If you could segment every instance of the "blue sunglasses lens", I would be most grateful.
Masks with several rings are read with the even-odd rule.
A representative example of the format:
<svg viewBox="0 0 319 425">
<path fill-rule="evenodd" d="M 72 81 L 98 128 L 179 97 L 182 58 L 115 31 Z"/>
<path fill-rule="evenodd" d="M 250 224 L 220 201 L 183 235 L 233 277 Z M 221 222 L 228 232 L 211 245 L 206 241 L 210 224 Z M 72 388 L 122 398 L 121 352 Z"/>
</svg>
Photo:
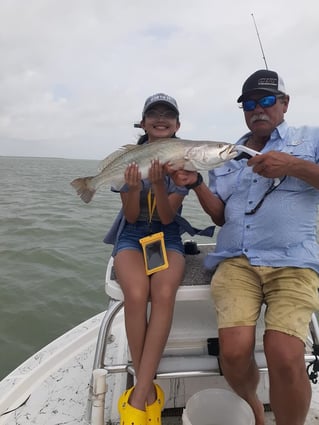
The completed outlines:
<svg viewBox="0 0 319 425">
<path fill-rule="evenodd" d="M 264 97 L 258 101 L 258 104 L 264 108 L 267 108 L 273 106 L 276 102 L 276 96 L 272 95 Z"/>
<path fill-rule="evenodd" d="M 256 101 L 257 100 L 247 100 L 242 102 L 243 107 L 244 111 L 252 111 L 256 108 L 257 104 L 261 106 L 263 108 L 267 108 L 273 106 L 276 102 L 276 96 L 272 95 L 268 95 L 270 96 L 266 96 Z"/>
<path fill-rule="evenodd" d="M 256 108 L 257 104 L 258 103 L 254 100 L 246 100 L 248 101 L 243 101 L 242 104 L 244 111 L 252 111 Z"/>
</svg>

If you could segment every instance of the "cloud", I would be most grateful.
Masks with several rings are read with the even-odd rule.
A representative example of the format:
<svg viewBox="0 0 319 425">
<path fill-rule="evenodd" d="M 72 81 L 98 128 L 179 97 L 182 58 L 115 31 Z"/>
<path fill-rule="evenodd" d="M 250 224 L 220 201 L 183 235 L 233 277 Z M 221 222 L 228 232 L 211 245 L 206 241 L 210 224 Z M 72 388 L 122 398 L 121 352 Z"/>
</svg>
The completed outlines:
<svg viewBox="0 0 319 425">
<path fill-rule="evenodd" d="M 246 130 L 242 114 L 236 103 L 243 82 L 250 73 L 265 66 L 251 14 L 254 13 L 269 68 L 277 70 L 284 78 L 291 100 L 287 121 L 291 124 L 316 124 L 316 111 L 319 90 L 315 71 L 317 59 L 317 21 L 319 6 L 316 0 L 308 0 L 306 8 L 298 1 L 276 0 L 265 2 L 246 0 L 240 2 L 207 0 L 163 0 L 157 3 L 148 1 L 112 0 L 31 0 L 24 2 L 17 0 L 3 0 L 0 4 L 0 51 L 2 65 L 0 71 L 0 155 L 54 156 L 72 158 L 100 159 L 121 145 L 135 142 L 140 130 L 133 129 L 133 123 L 139 120 L 145 98 L 151 94 L 162 91 L 176 97 L 181 111 L 182 126 L 179 135 L 186 138 L 222 140 L 233 142 Z"/>
</svg>

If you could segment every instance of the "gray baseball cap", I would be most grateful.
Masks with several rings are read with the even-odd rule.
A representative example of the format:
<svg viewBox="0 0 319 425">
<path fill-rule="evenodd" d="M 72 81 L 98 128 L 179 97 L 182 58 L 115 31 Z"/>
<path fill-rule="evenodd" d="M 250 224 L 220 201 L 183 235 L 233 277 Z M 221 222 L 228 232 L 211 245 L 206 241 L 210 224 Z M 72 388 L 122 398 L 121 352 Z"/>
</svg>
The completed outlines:
<svg viewBox="0 0 319 425">
<path fill-rule="evenodd" d="M 142 114 L 143 118 L 144 116 L 146 111 L 156 104 L 165 104 L 167 105 L 174 110 L 179 114 L 178 106 L 176 100 L 172 97 L 166 94 L 162 93 L 157 93 L 147 98 L 145 102 Z"/>
</svg>

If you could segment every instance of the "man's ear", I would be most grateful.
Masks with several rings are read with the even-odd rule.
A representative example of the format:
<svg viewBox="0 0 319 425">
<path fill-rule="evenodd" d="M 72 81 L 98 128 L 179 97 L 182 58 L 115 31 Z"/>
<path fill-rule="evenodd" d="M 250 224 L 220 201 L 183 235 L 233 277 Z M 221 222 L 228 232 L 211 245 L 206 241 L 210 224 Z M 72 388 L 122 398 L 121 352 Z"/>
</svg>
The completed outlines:
<svg viewBox="0 0 319 425">
<path fill-rule="evenodd" d="M 285 95 L 285 96 L 282 101 L 282 103 L 285 105 L 284 109 L 284 113 L 287 112 L 290 99 L 290 96 L 289 95 Z"/>
</svg>

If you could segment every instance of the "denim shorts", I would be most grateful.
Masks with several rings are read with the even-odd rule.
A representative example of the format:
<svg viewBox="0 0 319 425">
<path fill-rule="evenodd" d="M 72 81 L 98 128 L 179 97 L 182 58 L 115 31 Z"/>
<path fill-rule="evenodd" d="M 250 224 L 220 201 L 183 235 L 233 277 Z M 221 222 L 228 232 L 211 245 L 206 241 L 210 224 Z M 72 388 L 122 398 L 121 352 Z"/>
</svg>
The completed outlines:
<svg viewBox="0 0 319 425">
<path fill-rule="evenodd" d="M 138 221 L 132 224 L 126 223 L 124 228 L 120 235 L 114 248 L 113 255 L 114 256 L 120 251 L 128 249 L 138 250 L 138 251 L 142 252 L 142 247 L 139 241 L 140 238 L 159 232 L 163 232 L 164 236 L 165 246 L 167 251 L 175 251 L 184 255 L 184 247 L 181 239 L 179 225 L 175 222 L 165 225 L 158 221 L 154 221 L 150 224 L 145 221 Z"/>
</svg>

